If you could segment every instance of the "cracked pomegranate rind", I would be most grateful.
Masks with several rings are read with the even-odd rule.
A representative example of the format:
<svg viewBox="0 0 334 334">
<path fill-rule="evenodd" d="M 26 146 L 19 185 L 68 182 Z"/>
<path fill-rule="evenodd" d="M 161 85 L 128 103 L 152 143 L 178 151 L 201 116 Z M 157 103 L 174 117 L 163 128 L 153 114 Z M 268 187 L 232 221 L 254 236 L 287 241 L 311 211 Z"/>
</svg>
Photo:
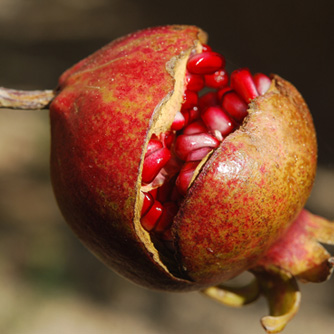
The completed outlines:
<svg viewBox="0 0 334 334">
<path fill-rule="evenodd" d="M 77 64 L 63 74 L 59 81 L 59 92 L 53 101 L 50 108 L 52 141 L 51 154 L 51 171 L 53 187 L 61 210 L 74 231 L 92 252 L 119 273 L 137 283 L 153 288 L 172 290 L 196 289 L 198 284 L 173 275 L 167 269 L 153 245 L 148 234 L 142 227 L 139 220 L 142 203 L 140 196 L 138 179 L 140 175 L 146 146 L 152 133 L 153 123 L 157 132 L 165 132 L 171 125 L 177 110 L 173 105 L 182 105 L 183 81 L 187 57 L 199 47 L 199 41 L 206 35 L 197 28 L 185 26 L 173 26 L 144 30 L 117 40 Z M 167 112 L 161 116 L 161 109 L 170 110 L 170 116 Z M 183 76 L 176 82 L 174 77 Z"/>
<path fill-rule="evenodd" d="M 206 45 L 206 34 L 195 26 L 167 26 L 142 30 L 114 41 L 72 67 L 61 76 L 56 91 L 23 92 L 0 88 L 0 106 L 35 109 L 50 106 L 52 144 L 51 151 L 51 174 L 54 191 L 60 208 L 66 220 L 84 244 L 106 264 L 125 277 L 145 287 L 169 291 L 200 290 L 214 299 L 231 306 L 241 306 L 256 299 L 262 294 L 267 298 L 270 308 L 270 316 L 262 318 L 262 323 L 267 333 L 276 333 L 282 330 L 298 309 L 300 296 L 295 280 L 318 282 L 329 278 L 334 266 L 334 259 L 319 243 L 334 244 L 334 224 L 303 209 L 312 188 L 316 168 L 317 148 L 313 122 L 305 101 L 293 85 L 276 75 L 269 77 L 261 73 L 253 75 L 246 67 L 227 74 L 225 68 L 225 59 Z M 251 271 L 257 279 L 245 287 L 231 288 L 223 283 L 247 270 Z M 212 91 L 205 93 L 199 91 L 205 86 Z"/>
<path fill-rule="evenodd" d="M 270 89 L 266 94 L 258 97 L 249 104 L 248 115 L 241 127 L 226 138 L 207 161 L 187 194 L 186 200 L 182 204 L 172 226 L 172 231 L 177 241 L 176 245 L 180 262 L 188 276 L 197 282 L 214 285 L 231 278 L 254 265 L 276 240 L 280 238 L 291 224 L 305 204 L 311 190 L 315 173 L 317 148 L 312 119 L 303 99 L 293 86 L 275 75 Z"/>
</svg>

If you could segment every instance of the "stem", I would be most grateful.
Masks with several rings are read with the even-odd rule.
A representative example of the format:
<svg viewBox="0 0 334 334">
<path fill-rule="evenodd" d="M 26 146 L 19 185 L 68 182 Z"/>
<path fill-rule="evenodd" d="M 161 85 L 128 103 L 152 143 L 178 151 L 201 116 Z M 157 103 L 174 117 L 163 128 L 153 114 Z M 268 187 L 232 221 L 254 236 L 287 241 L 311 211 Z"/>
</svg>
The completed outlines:
<svg viewBox="0 0 334 334">
<path fill-rule="evenodd" d="M 39 109 L 46 109 L 55 96 L 55 92 L 52 90 L 38 90 L 28 91 L 11 89 L 0 87 L 0 108 L 26 109 L 38 110 Z"/>
</svg>

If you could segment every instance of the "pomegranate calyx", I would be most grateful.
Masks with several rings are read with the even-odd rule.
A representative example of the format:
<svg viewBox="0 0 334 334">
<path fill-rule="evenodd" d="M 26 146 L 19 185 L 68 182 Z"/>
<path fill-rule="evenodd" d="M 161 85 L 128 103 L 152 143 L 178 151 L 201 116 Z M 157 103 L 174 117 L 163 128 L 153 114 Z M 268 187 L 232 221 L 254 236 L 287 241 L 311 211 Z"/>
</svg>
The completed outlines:
<svg viewBox="0 0 334 334">
<path fill-rule="evenodd" d="M 301 298 L 301 294 L 299 290 L 295 279 L 292 274 L 272 265 L 271 267 L 254 269 L 252 273 L 255 277 L 248 284 L 240 286 L 232 286 L 222 284 L 204 289 L 202 293 L 216 301 L 228 306 L 235 307 L 243 306 L 253 302 L 263 295 L 267 301 L 270 309 L 270 315 L 262 318 L 260 322 L 267 333 L 278 333 L 282 331 L 288 323 L 297 313 L 300 305 Z"/>
<path fill-rule="evenodd" d="M 304 209 L 297 218 L 282 238 L 277 241 L 266 253 L 266 254 L 258 263 L 259 266 L 266 267 L 272 265 L 282 268 L 289 272 L 300 280 L 306 282 L 321 282 L 329 279 L 334 269 L 334 259 L 320 243 L 334 245 L 334 222 L 331 222 L 324 218 L 312 214 Z"/>
<path fill-rule="evenodd" d="M 253 271 L 258 281 L 261 292 L 266 299 L 270 310 L 270 315 L 262 318 L 260 322 L 267 333 L 278 333 L 283 330 L 291 319 L 295 316 L 299 309 L 301 300 L 301 294 L 298 288 L 298 286 L 294 277 L 291 273 L 287 272 L 280 268 L 273 266 L 265 268 L 259 268 Z"/>
</svg>

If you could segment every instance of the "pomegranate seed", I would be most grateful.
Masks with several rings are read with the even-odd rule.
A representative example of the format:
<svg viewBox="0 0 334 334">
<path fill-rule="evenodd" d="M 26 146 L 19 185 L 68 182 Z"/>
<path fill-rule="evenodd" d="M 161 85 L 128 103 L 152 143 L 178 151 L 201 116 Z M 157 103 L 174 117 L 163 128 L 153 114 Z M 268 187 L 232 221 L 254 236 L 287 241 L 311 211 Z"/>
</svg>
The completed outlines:
<svg viewBox="0 0 334 334">
<path fill-rule="evenodd" d="M 175 133 L 172 132 L 172 131 L 168 131 L 166 132 L 161 134 L 161 139 L 163 146 L 168 148 L 170 149 L 172 144 L 174 141 L 175 137 Z"/>
<path fill-rule="evenodd" d="M 187 155 L 187 157 L 186 161 L 199 161 L 203 159 L 211 150 L 212 152 L 212 148 L 208 147 L 205 147 L 198 149 L 191 152 Z"/>
<path fill-rule="evenodd" d="M 154 203 L 154 199 L 150 193 L 142 192 L 142 193 L 144 196 L 143 204 L 141 212 L 141 216 L 144 216 L 149 210 L 153 204 Z"/>
<path fill-rule="evenodd" d="M 155 226 L 155 230 L 157 233 L 161 233 L 167 230 L 171 225 L 174 218 L 178 211 L 178 206 L 173 202 L 167 202 L 163 204 L 163 210 L 162 214 L 159 219 L 157 225 Z"/>
<path fill-rule="evenodd" d="M 190 109 L 188 113 L 189 113 L 189 123 L 190 123 L 196 120 L 200 117 L 200 112 L 198 107 L 196 106 L 195 106 L 191 109 Z"/>
<path fill-rule="evenodd" d="M 210 106 L 219 105 L 219 102 L 218 97 L 216 92 L 208 92 L 199 98 L 198 106 L 200 111 L 202 111 L 206 109 L 206 108 Z"/>
<path fill-rule="evenodd" d="M 200 133 L 207 132 L 207 129 L 204 123 L 200 120 L 199 120 L 192 123 L 191 123 L 184 128 L 183 133 L 183 134 L 188 135 Z"/>
<path fill-rule="evenodd" d="M 231 86 L 244 100 L 247 103 L 251 100 L 258 96 L 258 92 L 255 85 L 251 74 L 248 68 L 242 68 L 232 72 L 231 77 Z"/>
<path fill-rule="evenodd" d="M 189 122 L 190 115 L 189 114 L 189 110 L 182 110 L 181 112 L 185 120 L 185 122 L 184 126 L 188 126 L 187 125 Z"/>
<path fill-rule="evenodd" d="M 153 230 L 157 222 L 161 216 L 163 211 L 163 207 L 161 203 L 160 202 L 156 200 L 153 204 L 149 210 L 145 215 L 141 217 L 141 221 L 140 219 L 142 225 L 145 230 L 149 231 Z"/>
<path fill-rule="evenodd" d="M 182 168 L 176 181 L 175 184 L 180 194 L 184 196 L 186 193 L 192 178 L 195 170 L 199 163 L 200 162 L 186 162 Z"/>
<path fill-rule="evenodd" d="M 187 160 L 187 155 L 191 152 L 200 148 L 205 147 L 215 148 L 219 146 L 219 142 L 216 138 L 211 135 L 207 133 L 198 133 L 200 134 L 186 135 L 182 135 L 178 136 L 175 145 L 175 151 L 179 158 L 183 160 Z"/>
<path fill-rule="evenodd" d="M 212 48 L 206 44 L 202 44 L 202 52 L 205 52 L 212 51 Z"/>
<path fill-rule="evenodd" d="M 169 179 L 179 172 L 180 169 L 182 165 L 182 163 L 176 156 L 172 156 L 171 158 L 163 168 L 164 179 L 163 183 L 166 182 L 166 178 L 167 180 Z M 160 186 L 162 185 L 161 183 Z"/>
<path fill-rule="evenodd" d="M 174 177 L 164 183 L 161 187 L 157 188 L 158 190 L 156 199 L 162 203 L 169 201 L 173 190 L 176 178 L 176 176 L 174 176 Z"/>
<path fill-rule="evenodd" d="M 218 89 L 223 87 L 227 85 L 229 80 L 228 73 L 223 69 L 221 69 L 212 74 L 206 75 L 204 77 L 205 84 L 206 86 L 211 88 Z"/>
<path fill-rule="evenodd" d="M 185 124 L 185 119 L 183 115 L 180 111 L 178 111 L 175 116 L 174 120 L 171 126 L 171 129 L 176 131 L 179 130 L 183 128 Z"/>
<path fill-rule="evenodd" d="M 171 157 L 171 154 L 168 148 L 162 148 L 145 157 L 143 166 L 142 177 L 142 181 L 147 184 L 151 183 Z"/>
<path fill-rule="evenodd" d="M 201 116 L 206 126 L 212 131 L 217 130 L 221 132 L 222 136 L 226 136 L 230 133 L 235 129 L 235 125 L 232 119 L 226 114 L 222 108 L 215 106 L 211 106 L 204 111 Z"/>
<path fill-rule="evenodd" d="M 182 201 L 183 199 L 183 195 L 181 194 L 176 186 L 175 185 L 173 189 L 170 197 L 171 201 L 178 202 Z"/>
<path fill-rule="evenodd" d="M 259 94 L 262 95 L 266 93 L 269 88 L 271 84 L 271 79 L 267 76 L 261 73 L 255 73 L 257 74 L 253 75 L 253 80 Z"/>
<path fill-rule="evenodd" d="M 211 74 L 224 67 L 225 65 L 225 60 L 223 56 L 218 53 L 210 51 L 206 51 L 208 52 L 204 52 L 197 54 L 196 54 L 190 57 L 187 64 L 187 68 L 190 73 L 197 74 Z"/>
<path fill-rule="evenodd" d="M 222 100 L 225 94 L 227 94 L 229 92 L 233 91 L 231 87 L 227 86 L 228 87 L 225 87 L 221 89 L 217 92 L 217 96 L 219 100 L 219 101 L 223 101 Z"/>
<path fill-rule="evenodd" d="M 191 108 L 197 105 L 198 101 L 198 97 L 197 93 L 189 90 L 185 90 L 183 95 L 183 99 L 182 110 L 186 110 Z"/>
<path fill-rule="evenodd" d="M 157 139 L 151 139 L 148 144 L 145 156 L 146 157 L 155 151 L 162 148 L 163 146 L 161 142 Z"/>
<path fill-rule="evenodd" d="M 156 199 L 158 190 L 158 188 L 155 188 L 150 191 L 149 190 L 149 194 L 154 198 L 152 199 Z"/>
<path fill-rule="evenodd" d="M 204 80 L 202 76 L 200 75 L 192 74 L 188 72 L 186 74 L 186 86 L 187 90 L 194 91 L 199 91 L 204 88 Z"/>
<path fill-rule="evenodd" d="M 231 91 L 224 95 L 222 101 L 222 105 L 223 109 L 227 111 L 231 116 L 239 122 L 241 122 L 248 113 L 247 111 L 248 107 L 248 106 L 235 92 Z"/>
</svg>

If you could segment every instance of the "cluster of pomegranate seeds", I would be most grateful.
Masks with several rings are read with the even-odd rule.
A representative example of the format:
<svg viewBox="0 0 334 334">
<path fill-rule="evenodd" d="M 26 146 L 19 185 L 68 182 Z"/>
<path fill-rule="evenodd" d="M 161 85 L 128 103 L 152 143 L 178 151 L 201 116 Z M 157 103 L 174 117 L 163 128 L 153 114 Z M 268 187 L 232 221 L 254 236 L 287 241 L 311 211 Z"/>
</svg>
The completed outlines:
<svg viewBox="0 0 334 334">
<path fill-rule="evenodd" d="M 180 202 L 186 194 L 195 170 L 203 158 L 220 145 L 224 138 L 240 126 L 247 114 L 248 104 L 251 100 L 264 93 L 270 88 L 271 80 L 266 75 L 259 73 L 252 75 L 247 68 L 238 69 L 231 73 L 230 78 L 225 68 L 225 60 L 223 56 L 215 52 L 207 45 L 203 45 L 203 52 L 193 55 L 188 59 L 182 107 L 176 114 L 170 130 L 157 136 L 153 135 L 149 142 L 144 159 L 142 175 L 142 188 L 143 204 L 141 214 L 141 223 L 144 229 L 155 234 L 158 238 L 167 242 L 171 240 L 170 227 L 179 207 Z M 207 93 L 201 94 L 202 88 L 211 89 Z M 149 191 L 144 191 L 143 189 L 154 189 Z"/>
</svg>

